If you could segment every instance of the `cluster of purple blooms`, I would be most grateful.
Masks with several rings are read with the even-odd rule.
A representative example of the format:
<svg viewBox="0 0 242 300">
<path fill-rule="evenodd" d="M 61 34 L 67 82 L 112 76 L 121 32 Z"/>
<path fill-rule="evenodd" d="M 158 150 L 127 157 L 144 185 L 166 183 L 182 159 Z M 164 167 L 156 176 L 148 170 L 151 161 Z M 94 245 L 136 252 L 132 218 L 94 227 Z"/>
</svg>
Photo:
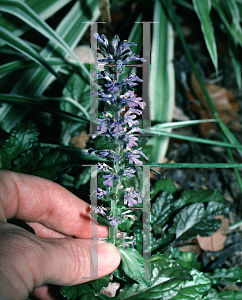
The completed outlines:
<svg viewBox="0 0 242 300">
<path fill-rule="evenodd" d="M 120 42 L 119 37 L 116 35 L 110 44 L 105 35 L 100 36 L 96 32 L 95 36 L 98 42 L 98 52 L 102 54 L 103 59 L 99 59 L 99 62 L 106 62 L 104 71 L 98 72 L 94 74 L 97 78 L 99 88 L 96 92 L 99 101 L 103 103 L 104 108 L 98 119 L 97 133 L 93 136 L 97 141 L 94 147 L 88 150 L 88 154 L 94 153 L 99 157 L 107 159 L 107 163 L 100 163 L 96 164 L 97 172 L 102 174 L 104 189 L 98 188 L 97 193 L 98 199 L 106 200 L 115 199 L 117 207 L 132 207 L 142 202 L 140 194 L 132 187 L 127 187 L 124 182 L 135 175 L 139 171 L 137 167 L 143 164 L 140 158 L 141 156 L 148 160 L 141 148 L 138 148 L 137 140 L 142 131 L 138 125 L 137 115 L 141 115 L 145 105 L 141 97 L 136 97 L 134 90 L 132 88 L 142 81 L 134 72 L 127 76 L 123 76 L 126 66 L 130 67 L 129 62 L 136 61 L 144 61 L 144 59 L 133 53 L 129 46 L 137 45 L 126 41 Z M 107 215 L 107 210 L 99 206 L 94 208 L 95 212 L 100 215 L 105 216 L 112 227 L 121 222 L 119 221 L 120 215 Z"/>
</svg>

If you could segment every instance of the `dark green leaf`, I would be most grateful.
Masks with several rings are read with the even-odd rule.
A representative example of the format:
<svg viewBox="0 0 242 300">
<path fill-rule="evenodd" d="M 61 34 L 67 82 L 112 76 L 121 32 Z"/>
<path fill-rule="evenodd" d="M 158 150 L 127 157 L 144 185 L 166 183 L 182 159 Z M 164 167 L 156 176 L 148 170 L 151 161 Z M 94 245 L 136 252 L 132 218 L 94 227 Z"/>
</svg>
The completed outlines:
<svg viewBox="0 0 242 300">
<path fill-rule="evenodd" d="M 162 179 L 164 178 L 157 180 L 154 186 L 154 188 L 151 195 L 152 199 L 160 192 L 163 191 L 167 191 L 171 193 L 172 195 L 177 190 L 173 182 L 170 178 Z"/>
<path fill-rule="evenodd" d="M 91 168 L 89 167 L 87 167 L 83 169 L 81 173 L 78 177 L 78 179 L 77 177 L 74 184 L 75 186 L 75 188 L 79 189 L 80 186 L 85 184 L 90 180 L 91 172 Z"/>
<path fill-rule="evenodd" d="M 203 203 L 194 203 L 186 206 L 180 211 L 176 215 L 173 221 L 173 224 L 169 232 L 170 233 L 176 233 L 177 237 L 177 240 L 187 240 L 193 238 L 198 234 L 202 236 L 208 236 L 212 234 L 217 231 L 221 224 L 220 220 L 213 218 L 217 215 L 226 214 L 228 213 L 228 206 L 222 203 L 212 201 L 207 205 L 207 209 Z"/>
<path fill-rule="evenodd" d="M 201 299 L 206 300 L 241 300 L 242 298 L 242 291 L 226 290 L 225 290 L 221 292 L 216 291 L 215 289 L 211 289 L 207 295 L 203 298 Z"/>
<path fill-rule="evenodd" d="M 153 229 L 155 233 L 155 234 L 162 233 L 162 228 L 168 220 L 173 209 L 174 202 L 172 194 L 171 194 L 167 191 L 165 191 L 157 198 L 155 202 L 152 206 L 151 213 L 151 224 L 153 225 Z"/>
<path fill-rule="evenodd" d="M 61 287 L 61 294 L 68 300 L 75 300 L 80 299 L 77 297 L 79 297 L 93 291 L 91 287 L 87 284 L 78 284 L 80 285 L 71 286 L 67 286 Z"/>
<path fill-rule="evenodd" d="M 181 300 L 181 299 L 185 300 L 189 300 L 193 299 L 195 300 L 200 298 L 200 299 L 208 293 L 211 288 L 211 283 L 209 279 L 202 273 L 196 270 L 197 269 L 192 269 L 190 273 L 192 275 L 193 279 L 192 281 L 186 281 L 184 284 L 178 292 L 176 296 L 171 299 L 174 300 Z"/>
<path fill-rule="evenodd" d="M 73 161 L 73 157 L 68 152 L 54 148 L 46 147 L 37 148 L 25 151 L 26 152 L 21 153 L 21 156 L 15 159 L 14 164 L 13 171 L 25 173 L 49 179 L 55 179 L 67 172 L 71 169 Z"/>
<path fill-rule="evenodd" d="M 225 300 L 241 300 L 242 298 L 242 291 L 227 290 L 225 290 L 221 292 L 220 291 L 219 296 L 220 298 L 218 299 Z M 210 298 L 205 298 L 205 300 L 210 300 L 211 298 L 209 299 Z M 217 300 L 213 298 L 212 298 L 213 300 Z"/>
<path fill-rule="evenodd" d="M 132 279 L 138 282 L 143 285 L 148 286 L 150 286 L 151 282 L 150 281 L 150 277 L 149 270 L 146 270 L 145 267 L 143 269 L 143 261 L 142 257 L 136 249 L 132 248 L 121 248 L 119 249 L 121 256 L 122 268 L 125 273 Z"/>
<path fill-rule="evenodd" d="M 183 192 L 179 200 L 174 201 L 174 207 L 177 209 L 179 209 L 184 206 L 188 204 L 199 202 L 204 203 L 212 201 L 220 202 L 224 202 L 224 198 L 223 197 L 218 191 L 214 190 L 199 190 L 195 191 L 191 190 L 187 190 Z"/>
<path fill-rule="evenodd" d="M 159 250 L 157 251 L 161 251 L 166 250 L 169 245 L 175 240 L 176 236 L 175 234 L 169 234 L 163 233 L 162 237 L 156 238 L 151 234 L 151 251 L 153 252 Z"/>
<path fill-rule="evenodd" d="M 97 143 L 96 141 L 94 148 L 95 146 L 95 149 L 99 150 L 103 150 L 117 148 L 118 146 L 118 144 L 116 143 L 112 143 L 108 141 L 106 140 L 108 139 L 106 139 L 101 138 L 97 140 Z"/>
<path fill-rule="evenodd" d="M 202 269 L 201 268 L 201 264 L 197 261 L 197 254 L 195 253 L 187 252 L 183 251 L 179 251 L 179 249 L 177 248 L 173 248 L 172 254 L 172 258 L 176 260 L 176 262 L 188 269 L 190 270 L 190 269 L 194 268 L 198 270 Z"/>
<path fill-rule="evenodd" d="M 88 95 L 90 91 L 90 83 L 78 74 L 77 73 L 73 73 L 67 82 L 66 86 L 63 90 L 63 96 L 67 98 L 72 100 L 73 102 L 78 104 L 78 110 L 73 104 L 66 101 L 61 101 L 60 106 L 62 110 L 71 114 L 77 115 L 79 117 L 84 118 L 88 120 L 90 119 L 90 96 Z M 86 123 L 81 122 L 74 124 L 68 120 L 62 120 L 62 136 L 65 140 L 64 142 L 69 141 L 75 131 L 81 131 L 81 129 L 86 129 Z"/>
<path fill-rule="evenodd" d="M 113 297 L 111 298 L 103 294 L 98 293 L 93 289 L 91 288 L 89 284 L 85 283 L 83 284 L 72 286 L 61 287 L 61 294 L 68 300 L 110 300 L 108 299 L 116 300 L 120 300 L 119 298 L 115 297 Z M 91 284 L 95 281 L 89 283 L 91 283 Z"/>
<path fill-rule="evenodd" d="M 141 222 L 137 220 L 134 225 L 132 229 L 133 229 L 133 232 L 132 233 L 135 239 L 136 243 L 136 248 L 139 253 L 142 254 L 143 242 L 143 233 L 142 224 Z"/>
<path fill-rule="evenodd" d="M 121 220 L 121 224 L 118 225 L 118 228 L 122 231 L 123 231 L 127 232 L 131 227 L 134 223 L 135 221 L 133 219 L 129 218 L 122 218 Z"/>
<path fill-rule="evenodd" d="M 170 299 L 178 293 L 179 289 L 185 285 L 188 280 L 192 280 L 192 277 L 187 270 L 178 264 L 164 256 L 160 255 L 157 255 L 151 258 L 151 264 L 152 274 L 151 283 L 151 287 L 147 287 L 143 285 L 139 284 L 125 284 L 123 288 L 118 295 L 119 298 L 124 299 L 130 299 L 135 300 L 142 299 Z"/>
<path fill-rule="evenodd" d="M 239 267 L 230 267 L 232 268 L 224 269 L 226 268 L 219 269 L 215 269 L 214 273 L 206 273 L 206 274 L 211 280 L 213 284 L 218 284 L 223 280 L 235 284 L 239 282 L 242 282 L 242 269 Z"/>
<path fill-rule="evenodd" d="M 2 163 L 1 168 L 4 169 L 11 169 L 12 167 L 12 162 L 20 153 L 33 148 L 39 145 L 38 140 L 38 136 L 39 134 L 34 124 L 30 122 L 19 124 L 18 124 L 10 131 L 10 135 L 8 139 L 6 140 L 5 144 L 0 151 L 0 155 Z"/>
<path fill-rule="evenodd" d="M 109 283 L 110 277 L 110 275 L 107 275 L 107 276 L 91 281 L 88 283 L 92 285 L 94 290 L 96 291 L 94 292 L 100 292 L 103 287 L 107 287 Z"/>
</svg>

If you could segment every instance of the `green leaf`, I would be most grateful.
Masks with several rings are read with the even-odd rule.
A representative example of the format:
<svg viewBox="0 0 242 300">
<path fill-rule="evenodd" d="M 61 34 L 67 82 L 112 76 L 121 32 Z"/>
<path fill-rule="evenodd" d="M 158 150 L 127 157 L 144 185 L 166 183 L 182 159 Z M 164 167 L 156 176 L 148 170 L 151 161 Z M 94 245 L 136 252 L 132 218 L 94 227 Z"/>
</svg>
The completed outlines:
<svg viewBox="0 0 242 300">
<path fill-rule="evenodd" d="M 151 213 L 151 224 L 153 225 L 153 229 L 156 235 L 157 234 L 162 234 L 162 229 L 165 224 L 169 219 L 170 216 L 173 211 L 174 204 L 173 203 L 173 196 L 169 192 L 165 191 L 158 197 L 157 197 L 155 202 L 152 206 Z"/>
<path fill-rule="evenodd" d="M 75 188 L 79 189 L 81 185 L 83 185 L 87 183 L 90 179 L 91 175 L 91 168 L 89 167 L 85 167 L 82 171 L 80 175 L 76 178 L 74 184 Z"/>
<path fill-rule="evenodd" d="M 135 221 L 133 219 L 129 218 L 122 218 L 121 220 L 121 224 L 118 225 L 118 228 L 122 231 L 128 232 L 126 231 L 130 230 L 131 226 L 133 225 Z"/>
<path fill-rule="evenodd" d="M 65 84 L 61 78 L 58 74 L 48 63 L 42 56 L 40 56 L 38 52 L 37 52 L 23 40 L 13 34 L 9 31 L 2 27 L 0 27 L 0 38 L 6 42 L 9 45 L 15 49 L 19 51 L 37 63 L 42 67 L 43 67 L 56 77 L 62 84 Z"/>
<path fill-rule="evenodd" d="M 229 209 L 228 206 L 222 203 L 212 201 L 207 204 L 207 209 L 203 203 L 194 203 L 186 206 L 180 211 L 176 215 L 173 221 L 173 225 L 169 231 L 169 233 L 176 233 L 177 237 L 177 240 L 186 240 L 191 239 L 197 236 L 198 233 L 202 237 L 211 235 L 218 230 L 221 224 L 220 220 L 214 218 L 216 215 L 227 214 Z"/>
<path fill-rule="evenodd" d="M 213 273 L 206 273 L 206 276 L 208 276 L 212 282 L 212 284 L 220 284 L 221 280 L 226 281 L 234 284 L 242 282 L 242 269 L 239 267 L 231 267 L 227 269 L 224 268 L 220 269 L 215 269 Z"/>
<path fill-rule="evenodd" d="M 68 113 L 75 114 L 80 117 L 85 118 L 88 120 L 90 119 L 90 96 L 88 95 L 90 91 L 90 83 L 78 74 L 74 72 L 68 80 L 66 86 L 63 90 L 63 96 L 68 99 L 71 99 L 72 102 L 65 101 L 61 101 L 60 108 Z M 80 127 L 86 129 L 86 124 L 81 122 L 75 124 L 71 124 L 74 123 L 66 120 L 62 120 L 62 132 L 61 136 L 64 144 L 68 144 L 71 138 L 75 131 L 81 131 Z M 76 106 L 72 105 L 75 104 Z"/>
<path fill-rule="evenodd" d="M 228 43 L 228 50 L 230 55 L 234 70 L 235 76 L 239 91 L 241 92 L 242 90 L 242 78 L 240 60 L 240 48 L 238 44 L 234 42 L 232 38 L 230 38 L 230 40 Z"/>
<path fill-rule="evenodd" d="M 150 279 L 150 275 L 148 270 L 143 269 L 143 261 L 142 257 L 135 248 L 119 248 L 119 249 L 121 256 L 122 268 L 126 275 L 127 275 L 132 279 L 138 282 L 143 285 L 148 286 L 152 285 L 151 284 Z"/>
<path fill-rule="evenodd" d="M 89 282 L 89 284 L 91 284 L 92 285 L 94 290 L 96 291 L 94 292 L 100 292 L 103 287 L 107 287 L 109 283 L 110 279 L 110 275 L 107 275 L 107 276 L 100 278 L 97 279 Z"/>
<path fill-rule="evenodd" d="M 187 190 L 183 192 L 181 196 L 178 200 L 174 201 L 174 206 L 177 210 L 183 207 L 184 206 L 189 204 L 201 202 L 202 203 L 206 203 L 210 201 L 214 201 L 223 203 L 224 201 L 224 199 L 222 195 L 216 190 L 199 190 L 195 191 L 191 190 Z"/>
<path fill-rule="evenodd" d="M 67 99 L 56 97 L 51 98 L 43 97 L 31 97 L 19 95 L 11 94 L 1 94 L 0 92 L 0 101 L 3 102 L 16 104 L 21 105 L 26 105 L 36 107 L 44 111 L 48 111 L 48 112 L 56 114 L 62 117 L 62 118 L 69 119 L 76 121 L 81 122 L 88 124 L 90 122 L 87 119 L 73 114 L 57 108 L 54 106 L 45 102 L 44 100 L 64 101 L 68 101 Z"/>
<path fill-rule="evenodd" d="M 57 178 L 63 174 L 68 172 L 72 167 L 73 161 L 73 157 L 67 152 L 56 148 L 44 147 L 36 148 L 28 150 L 22 153 L 20 157 L 16 158 L 13 163 L 14 167 L 13 166 L 12 170 L 18 172 L 25 173 L 53 180 Z"/>
<path fill-rule="evenodd" d="M 156 130 L 152 127 L 150 130 L 150 131 L 146 129 L 142 130 L 146 133 L 151 133 L 157 135 L 173 137 L 174 138 L 188 141 L 193 142 L 201 143 L 203 144 L 214 145 L 223 147 L 230 148 L 242 149 L 242 145 L 241 145 L 234 140 L 233 142 L 234 144 L 229 143 L 225 142 L 218 141 L 201 138 L 194 137 L 192 136 L 188 136 L 180 134 L 172 133 L 174 132 L 169 132 L 162 130 Z"/>
<path fill-rule="evenodd" d="M 218 299 L 225 300 L 241 300 L 242 298 L 242 291 L 237 291 L 231 290 L 225 291 L 227 290 L 220 292 L 219 295 L 220 298 Z"/>
<path fill-rule="evenodd" d="M 202 0 L 204 1 L 198 0 L 193 0 L 193 5 L 198 17 L 200 20 L 202 30 L 206 45 L 211 58 L 216 71 L 218 70 L 218 62 L 216 44 L 214 32 L 212 23 L 210 18 L 211 4 L 211 0 Z"/>
<path fill-rule="evenodd" d="M 154 185 L 151 196 L 153 200 L 154 197 L 160 192 L 163 191 L 167 191 L 171 193 L 172 194 L 177 191 L 175 185 L 171 179 L 170 178 L 162 179 L 164 178 L 157 180 Z"/>
<path fill-rule="evenodd" d="M 158 121 L 162 123 L 171 122 L 173 114 L 175 99 L 175 80 L 173 60 L 174 52 L 174 32 L 170 22 L 167 16 L 165 7 L 162 5 L 160 0 L 156 0 L 154 4 L 153 19 L 154 23 L 153 25 L 152 40 L 151 63 L 151 69 L 149 79 L 149 93 L 150 109 L 151 121 Z M 152 146 L 152 150 L 149 154 L 150 161 L 157 162 L 161 162 L 163 159 L 168 146 L 169 138 L 162 136 L 155 136 L 149 139 L 148 144 Z M 149 127 L 148 131 L 150 131 Z"/>
<path fill-rule="evenodd" d="M 151 284 L 150 288 L 141 284 L 125 284 L 118 295 L 119 298 L 124 299 L 138 300 L 149 299 L 149 300 L 154 299 L 173 299 L 173 298 L 183 286 L 185 286 L 187 281 L 192 280 L 192 277 L 186 269 L 175 262 L 162 255 L 157 255 L 151 258 L 151 267 L 152 271 Z"/>
<path fill-rule="evenodd" d="M 90 25 L 90 21 L 95 21 L 98 17 L 100 13 L 98 6 L 98 2 L 95 0 L 86 0 L 84 8 L 78 0 L 63 17 L 55 30 L 58 35 L 68 44 L 70 48 L 74 48 L 81 39 Z M 45 69 L 38 67 L 34 72 L 29 69 L 23 72 L 17 83 L 14 87 L 12 93 L 36 96 L 41 96 L 53 81 L 54 77 L 52 74 Z M 25 115 L 28 108 L 19 110 L 19 108 L 9 104 L 4 104 L 4 107 L 1 111 L 1 115 L 4 119 L 0 121 L 2 127 L 5 131 L 9 132 L 16 122 L 20 122 Z M 54 11 L 57 8 L 68 3 L 67 0 L 57 1 L 58 0 L 38 2 L 40 0 L 29 0 L 28 3 L 31 8 L 36 11 L 44 11 L 44 15 Z M 59 57 L 61 56 L 66 59 L 66 53 L 59 48 L 57 48 L 53 42 L 50 42 L 41 50 L 40 55 L 46 59 L 48 58 L 55 57 L 57 52 Z M 60 70 L 60 66 L 53 66 L 56 71 Z M 31 4 L 36 1 L 36 10 Z M 54 6 L 49 11 L 47 6 L 52 6 L 52 1 Z"/>
<path fill-rule="evenodd" d="M 70 286 L 65 286 L 60 289 L 62 295 L 68 300 L 75 300 L 79 298 L 77 297 L 82 297 L 80 296 L 87 294 L 85 293 L 93 292 L 93 289 L 87 284 L 78 284 L 80 285 Z"/>
<path fill-rule="evenodd" d="M 61 294 L 68 300 L 110 300 L 108 299 L 116 300 L 120 300 L 119 298 L 115 297 L 113 297 L 111 298 L 103 294 L 98 293 L 93 289 L 86 283 L 83 284 L 72 286 L 61 287 Z M 92 284 L 92 282 L 89 283 Z"/>
<path fill-rule="evenodd" d="M 163 232 L 162 235 L 162 237 L 157 238 L 156 239 L 152 233 L 151 234 L 151 252 L 153 253 L 156 251 L 160 251 L 158 252 L 165 251 L 166 251 L 171 244 L 175 241 L 176 235 L 174 234 L 167 234 Z M 142 250 L 142 243 L 141 245 L 141 252 Z"/>
<path fill-rule="evenodd" d="M 84 72 L 88 73 L 84 66 L 76 56 L 74 53 L 63 39 L 46 23 L 27 5 L 23 2 L 21 2 L 13 0 L 1 0 L 0 3 L 0 11 L 3 11 L 8 13 L 14 15 L 19 18 L 24 22 L 42 34 L 51 41 L 55 43 L 64 51 L 66 52 L 75 59 Z"/>
<path fill-rule="evenodd" d="M 235 1 L 231 1 L 211 0 L 213 6 L 219 15 L 222 21 L 223 26 L 226 30 L 225 29 L 226 34 L 231 36 L 231 37 L 234 41 L 242 46 L 242 30 L 240 25 L 239 25 L 241 20 L 241 16 L 238 14 L 239 10 Z"/>
<path fill-rule="evenodd" d="M 38 136 L 39 134 L 35 126 L 32 122 L 28 122 L 26 123 L 18 124 L 10 131 L 10 135 L 9 138 L 8 138 L 0 151 L 0 155 L 2 163 L 1 169 L 11 169 L 12 167 L 12 162 L 20 153 L 33 148 L 39 145 L 38 140 Z"/>
<path fill-rule="evenodd" d="M 70 0 L 66 0 L 58 1 L 60 0 L 44 1 L 40 2 L 40 0 L 26 0 L 25 3 L 38 14 L 41 19 L 46 20 L 57 12 L 70 2 L 72 1 Z M 25 25 L 19 26 L 19 22 L 13 22 L 11 18 L 6 14 L 3 14 L 0 19 L 0 25 L 5 28 L 9 30 L 13 33 L 19 36 L 21 35 L 29 29 L 29 27 Z"/>
<path fill-rule="evenodd" d="M 242 298 L 242 291 L 226 290 L 225 290 L 221 292 L 216 291 L 215 289 L 211 289 L 207 295 L 203 298 L 201 299 L 206 300 L 241 300 Z"/>
<path fill-rule="evenodd" d="M 197 254 L 195 253 L 187 252 L 183 251 L 179 251 L 179 249 L 177 248 L 173 248 L 172 254 L 172 258 L 176 260 L 175 261 L 189 270 L 193 268 L 200 270 L 201 269 L 201 265 L 197 260 Z"/>
<path fill-rule="evenodd" d="M 21 69 L 33 68 L 33 69 L 37 67 L 37 64 L 31 60 L 25 59 L 27 60 L 21 59 L 23 60 L 17 60 L 10 62 L 4 64 L 0 66 L 0 78 L 1 78 L 11 73 L 17 72 L 15 71 Z M 44 59 L 52 66 L 57 66 L 55 65 L 62 66 L 66 66 L 66 62 L 63 59 L 59 58 L 46 58 L 48 59 Z"/>
<path fill-rule="evenodd" d="M 185 283 L 178 292 L 176 296 L 171 299 L 174 300 L 182 300 L 180 299 L 186 300 L 188 300 L 195 299 L 193 300 L 202 299 L 201 297 L 206 295 L 209 291 L 211 288 L 211 283 L 209 279 L 203 273 L 196 270 L 197 269 L 192 269 L 190 273 L 194 280 L 190 281 L 186 281 Z"/>
<path fill-rule="evenodd" d="M 99 137 L 95 139 L 95 144 L 94 148 L 97 150 L 101 150 L 110 149 L 117 148 L 118 146 L 118 144 L 114 143 L 110 143 L 107 139 L 102 137 Z"/>
</svg>

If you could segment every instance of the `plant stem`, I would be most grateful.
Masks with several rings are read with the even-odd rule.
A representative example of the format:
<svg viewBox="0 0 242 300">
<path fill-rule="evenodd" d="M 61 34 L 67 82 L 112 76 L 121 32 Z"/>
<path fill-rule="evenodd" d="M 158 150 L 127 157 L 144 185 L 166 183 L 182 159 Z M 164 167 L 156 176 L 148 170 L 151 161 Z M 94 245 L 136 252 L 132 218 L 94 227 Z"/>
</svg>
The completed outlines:
<svg viewBox="0 0 242 300">
<path fill-rule="evenodd" d="M 109 226 L 109 239 L 112 244 L 116 245 L 117 233 L 118 228 L 118 224 L 114 225 L 116 226 Z M 111 212 L 112 216 L 115 216 L 116 214 L 116 200 L 111 200 Z"/>
<path fill-rule="evenodd" d="M 114 192 L 114 199 L 111 200 L 111 215 L 115 217 L 117 214 L 116 201 L 117 203 L 118 197 L 118 193 L 119 187 L 121 183 L 120 184 L 120 179 L 118 179 L 118 183 L 116 187 L 117 188 L 113 188 Z M 110 242 L 116 245 L 117 233 L 118 228 L 118 224 L 114 225 L 116 226 L 109 226 L 109 236 Z M 118 174 L 119 170 L 119 162 L 115 162 L 117 163 L 114 163 L 114 169 L 116 174 Z M 117 149 L 116 148 L 116 153 L 119 157 L 120 153 L 120 142 L 119 145 Z"/>
</svg>

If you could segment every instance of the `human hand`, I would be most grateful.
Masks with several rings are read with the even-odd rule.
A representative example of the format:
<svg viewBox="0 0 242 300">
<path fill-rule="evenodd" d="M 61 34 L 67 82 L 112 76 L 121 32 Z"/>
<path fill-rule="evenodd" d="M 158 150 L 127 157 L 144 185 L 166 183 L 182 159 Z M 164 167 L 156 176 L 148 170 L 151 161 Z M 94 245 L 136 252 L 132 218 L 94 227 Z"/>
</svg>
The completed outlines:
<svg viewBox="0 0 242 300">
<path fill-rule="evenodd" d="M 10 171 L 0 170 L 0 299 L 12 300 L 25 300 L 30 292 L 40 299 L 47 300 L 56 299 L 51 294 L 50 284 L 59 285 L 75 285 L 107 275 L 117 268 L 120 262 L 120 253 L 114 245 L 107 243 L 99 243 L 97 252 L 97 240 L 91 240 L 90 206 L 59 185 L 47 180 L 33 176 L 15 173 Z M 35 235 L 17 226 L 7 223 L 7 219 L 16 218 L 26 221 L 35 231 Z M 109 228 L 97 225 L 97 236 L 102 238 L 107 236 Z"/>
</svg>

